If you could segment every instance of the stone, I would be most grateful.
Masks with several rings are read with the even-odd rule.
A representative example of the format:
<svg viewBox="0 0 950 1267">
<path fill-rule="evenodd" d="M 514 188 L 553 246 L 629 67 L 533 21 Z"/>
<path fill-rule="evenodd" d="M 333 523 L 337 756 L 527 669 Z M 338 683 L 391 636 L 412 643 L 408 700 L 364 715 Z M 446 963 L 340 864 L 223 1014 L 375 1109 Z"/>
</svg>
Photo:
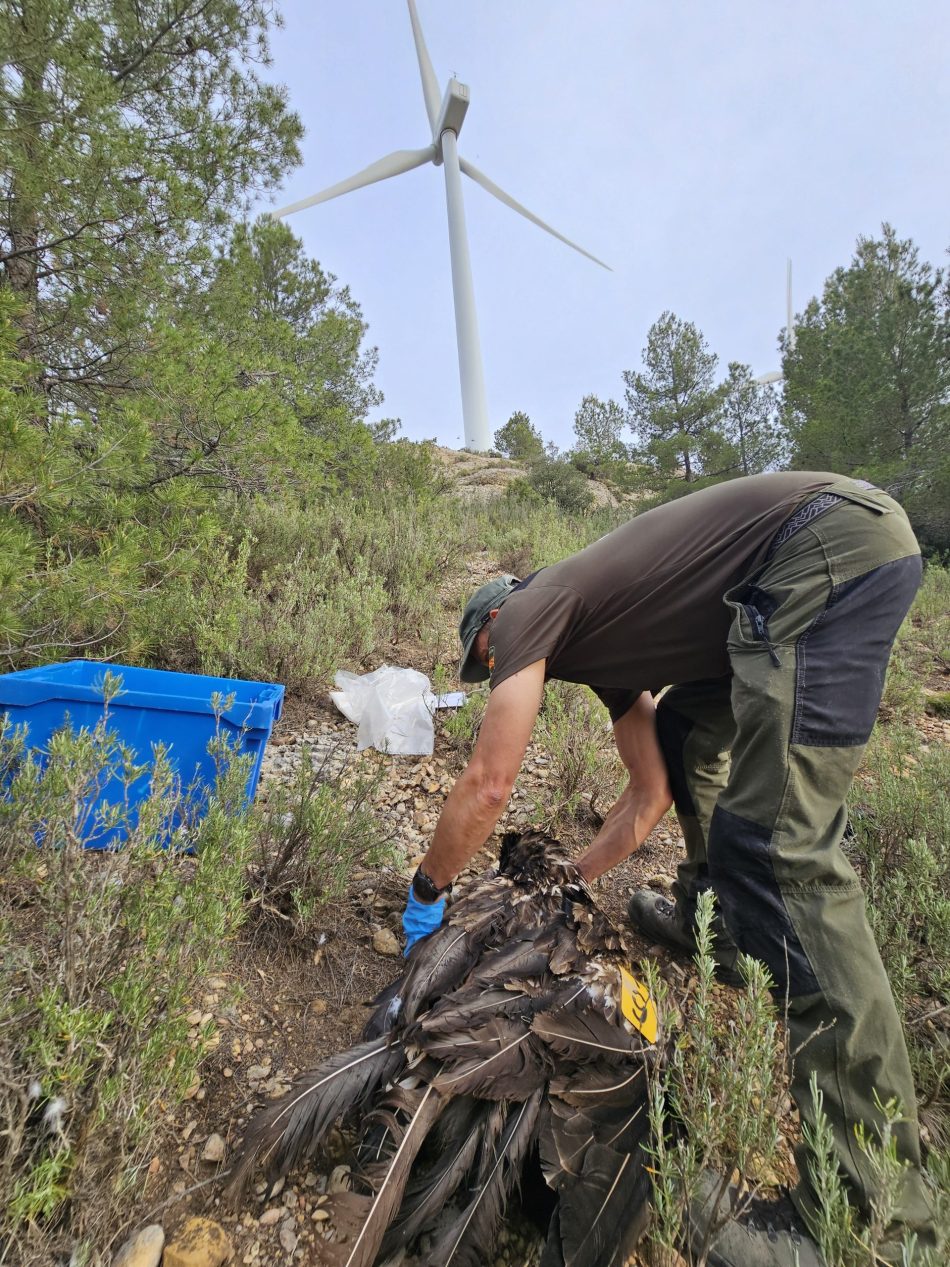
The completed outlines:
<svg viewBox="0 0 950 1267">
<path fill-rule="evenodd" d="M 284 1209 L 280 1206 L 275 1206 L 267 1209 L 262 1213 L 258 1220 L 259 1225 L 265 1227 L 273 1226 L 284 1217 Z"/>
<path fill-rule="evenodd" d="M 226 1146 L 225 1141 L 221 1135 L 217 1133 L 212 1133 L 208 1138 L 202 1153 L 202 1160 L 206 1162 L 217 1163 L 223 1161 L 226 1154 Z"/>
<path fill-rule="evenodd" d="M 279 1238 L 281 1246 L 288 1254 L 292 1254 L 297 1247 L 298 1237 L 292 1220 L 287 1220 L 281 1227 L 279 1234 Z"/>
<path fill-rule="evenodd" d="M 233 1247 L 223 1228 L 212 1220 L 195 1215 L 187 1220 L 173 1241 L 166 1245 L 162 1262 L 163 1267 L 219 1267 L 233 1256 Z"/>
<path fill-rule="evenodd" d="M 648 879 L 647 884 L 650 887 L 670 891 L 676 879 L 667 873 L 658 873 Z"/>
<path fill-rule="evenodd" d="M 389 956 L 398 956 L 401 952 L 401 947 L 394 933 L 389 928 L 381 928 L 373 934 L 373 948 L 379 954 Z"/>
<path fill-rule="evenodd" d="M 331 1173 L 327 1186 L 327 1193 L 350 1192 L 350 1167 L 345 1165 L 338 1165 Z"/>
<path fill-rule="evenodd" d="M 248 1081 L 260 1081 L 269 1077 L 271 1073 L 271 1066 L 269 1065 L 252 1065 L 247 1069 L 246 1074 Z"/>
<path fill-rule="evenodd" d="M 163 1228 L 157 1224 L 152 1224 L 141 1229 L 124 1242 L 112 1261 L 112 1267 L 157 1267 L 161 1259 L 165 1240 Z"/>
</svg>

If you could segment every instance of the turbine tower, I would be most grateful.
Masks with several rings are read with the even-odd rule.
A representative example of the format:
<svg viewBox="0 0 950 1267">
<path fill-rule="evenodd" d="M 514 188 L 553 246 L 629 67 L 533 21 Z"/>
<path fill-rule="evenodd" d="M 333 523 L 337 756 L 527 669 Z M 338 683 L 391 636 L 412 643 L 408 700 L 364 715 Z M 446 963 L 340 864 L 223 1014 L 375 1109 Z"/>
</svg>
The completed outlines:
<svg viewBox="0 0 950 1267">
<path fill-rule="evenodd" d="M 397 151 L 380 159 L 350 177 L 322 191 L 271 213 L 273 218 L 281 218 L 371 184 L 404 173 L 430 162 L 444 167 L 450 250 L 465 440 L 466 447 L 480 452 L 490 449 L 491 439 L 460 174 L 465 174 L 500 201 L 570 247 L 608 270 L 609 266 L 541 220 L 458 153 L 458 137 L 469 103 L 469 87 L 451 77 L 440 102 L 437 80 L 425 44 L 414 0 L 407 0 L 420 72 L 425 106 L 431 130 L 431 143 L 422 149 Z"/>
<path fill-rule="evenodd" d="M 796 341 L 792 296 L 792 260 L 787 259 L 787 285 L 786 289 L 787 319 L 787 346 L 789 351 L 794 350 Z M 754 380 L 757 384 L 764 385 L 779 382 L 783 379 L 782 369 L 765 373 Z"/>
</svg>

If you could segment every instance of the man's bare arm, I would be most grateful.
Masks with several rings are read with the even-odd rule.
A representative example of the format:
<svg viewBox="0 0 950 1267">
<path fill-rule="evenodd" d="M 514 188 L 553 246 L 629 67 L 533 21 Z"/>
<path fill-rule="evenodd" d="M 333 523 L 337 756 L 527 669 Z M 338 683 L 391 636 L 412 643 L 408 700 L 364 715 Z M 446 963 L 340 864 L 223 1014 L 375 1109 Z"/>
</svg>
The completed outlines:
<svg viewBox="0 0 950 1267">
<path fill-rule="evenodd" d="M 614 725 L 614 734 L 619 754 L 629 774 L 629 783 L 608 815 L 603 826 L 588 850 L 577 862 L 586 879 L 591 880 L 603 874 L 638 849 L 672 803 L 667 772 L 657 736 L 654 703 L 651 695 L 645 691 Z"/>
<path fill-rule="evenodd" d="M 422 867 L 439 888 L 453 880 L 488 838 L 507 803 L 527 747 L 543 694 L 545 661 L 540 660 L 507 679 L 491 692 L 473 756 L 446 800 Z"/>
</svg>

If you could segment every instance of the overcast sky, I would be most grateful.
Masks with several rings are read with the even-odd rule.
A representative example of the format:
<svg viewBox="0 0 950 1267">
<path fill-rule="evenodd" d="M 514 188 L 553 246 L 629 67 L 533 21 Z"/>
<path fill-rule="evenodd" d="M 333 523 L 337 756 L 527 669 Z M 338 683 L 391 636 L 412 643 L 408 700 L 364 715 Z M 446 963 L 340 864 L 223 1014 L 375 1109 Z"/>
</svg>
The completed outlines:
<svg viewBox="0 0 950 1267">
<path fill-rule="evenodd" d="M 940 266 L 950 241 L 950 6 L 946 0 L 445 0 L 416 0 L 440 89 L 452 73 L 470 86 L 471 100 L 458 149 L 521 203 L 613 266 L 607 273 L 512 212 L 466 178 L 463 183 L 492 431 L 518 409 L 526 411 L 546 439 L 570 447 L 574 412 L 585 393 L 623 400 L 622 370 L 638 367 L 648 328 L 665 308 L 697 324 L 724 365 L 735 358 L 758 372 L 778 368 L 777 337 L 785 321 L 785 258 L 793 260 L 795 307 L 800 310 L 832 269 L 849 261 L 858 235 L 876 234 L 885 219 Z M 406 436 L 463 444 L 443 171 L 429 165 L 300 213 L 288 222 L 323 266 L 351 287 L 381 354 L 377 382 L 387 397 L 377 416 L 399 416 Z M 405 0 L 282 0 L 285 27 L 273 35 L 271 76 L 284 84 L 307 129 L 303 161 L 275 202 L 290 202 L 334 183 L 395 149 L 423 147 L 430 138 Z"/>
</svg>

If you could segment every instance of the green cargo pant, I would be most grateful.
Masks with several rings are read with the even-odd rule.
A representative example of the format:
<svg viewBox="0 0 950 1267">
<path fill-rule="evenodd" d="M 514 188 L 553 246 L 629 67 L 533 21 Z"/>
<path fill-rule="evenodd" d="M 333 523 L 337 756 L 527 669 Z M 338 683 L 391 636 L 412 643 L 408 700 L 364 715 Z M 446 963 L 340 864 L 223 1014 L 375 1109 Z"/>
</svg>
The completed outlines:
<svg viewBox="0 0 950 1267">
<path fill-rule="evenodd" d="M 768 964 L 780 1000 L 788 999 L 790 1050 L 800 1049 L 792 1071 L 792 1093 L 804 1121 L 814 1121 L 808 1078 L 815 1071 L 834 1134 L 841 1167 L 855 1203 L 867 1211 L 875 1182 L 855 1139 L 855 1124 L 880 1122 L 874 1099 L 900 1098 L 906 1119 L 899 1129 L 899 1151 L 910 1164 L 898 1219 L 930 1240 L 933 1211 L 922 1179 L 915 1095 L 901 1023 L 867 919 L 860 884 L 840 845 L 847 819 L 846 796 L 875 720 L 893 639 L 920 583 L 919 548 L 901 507 L 885 494 L 844 481 L 831 489 L 848 499 L 793 534 L 762 567 L 725 595 L 734 615 L 729 637 L 730 677 L 674 686 L 660 701 L 656 720 L 687 849 L 673 892 L 684 924 L 692 922 L 697 892 L 712 886 L 725 928 L 719 939 L 718 958 L 726 963 L 736 947 Z M 806 1160 L 800 1149 L 799 1171 L 807 1177 Z M 807 1205 L 806 1182 L 797 1196 Z"/>
</svg>

